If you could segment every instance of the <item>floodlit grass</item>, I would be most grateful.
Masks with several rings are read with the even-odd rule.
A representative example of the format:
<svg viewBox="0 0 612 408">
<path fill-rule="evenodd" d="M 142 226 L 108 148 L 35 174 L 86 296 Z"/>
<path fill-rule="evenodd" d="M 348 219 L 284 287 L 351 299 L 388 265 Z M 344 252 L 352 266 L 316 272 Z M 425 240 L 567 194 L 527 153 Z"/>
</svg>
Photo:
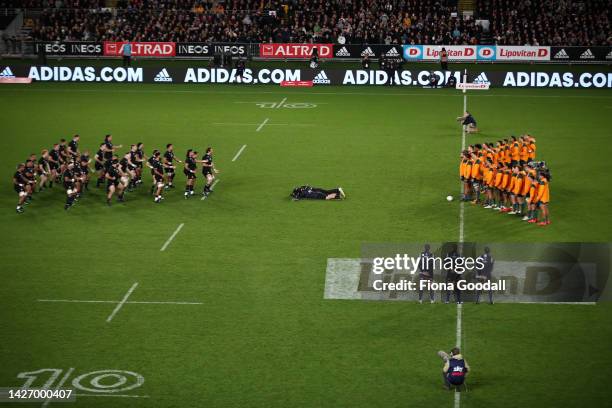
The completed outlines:
<svg viewBox="0 0 612 408">
<path fill-rule="evenodd" d="M 74 407 L 170 407 L 221 406 L 292 407 L 453 406 L 453 396 L 442 389 L 437 351 L 455 344 L 455 306 L 437 304 L 420 306 L 407 302 L 323 301 L 326 258 L 358 257 L 363 242 L 416 242 L 457 240 L 459 232 L 459 204 L 444 197 L 459 194 L 458 163 L 461 130 L 454 120 L 462 111 L 462 95 L 452 90 L 318 87 L 308 90 L 237 86 L 37 84 L 0 88 L 2 175 L 0 222 L 4 230 L 0 248 L 2 280 L 0 287 L 0 384 L 19 387 L 25 381 L 16 375 L 45 368 L 75 369 L 64 385 L 71 387 L 78 376 L 98 370 L 125 370 L 140 374 L 146 381 L 139 387 L 118 393 L 142 398 L 79 397 Z M 538 139 L 538 155 L 552 168 L 550 227 L 529 226 L 512 217 L 467 205 L 465 209 L 465 240 L 493 242 L 611 242 L 610 180 L 612 92 L 599 90 L 504 90 L 470 94 L 467 103 L 483 133 L 467 137 L 470 144 L 529 132 Z M 461 407 L 488 407 L 606 405 L 612 323 L 609 306 L 464 305 L 464 352 L 473 369 L 469 393 L 462 395 Z M 115 145 L 144 142 L 147 154 L 172 142 L 181 160 L 186 149 L 213 146 L 220 180 L 209 200 L 182 198 L 183 172 L 160 206 L 148 194 L 149 179 L 124 202 L 106 207 L 103 190 L 92 188 L 69 213 L 63 210 L 64 193 L 60 186 L 36 195 L 24 214 L 18 215 L 10 178 L 18 161 L 76 133 L 81 134 L 81 148 L 95 152 L 105 133 L 113 133 Z M 293 202 L 287 197 L 293 187 L 304 184 L 328 187 L 343 186 L 349 198 L 342 202 Z M 106 321 L 117 303 L 50 303 L 37 299 L 122 300 L 135 281 L 138 286 L 110 323 Z M 317 106 L 309 109 L 261 108 L 255 102 L 282 102 L 306 102 Z M 182 222 L 184 226 L 163 253 L 159 249 Z M 132 303 L 149 302 L 202 302 L 198 305 Z M 33 385 L 43 384 L 50 374 L 41 372 Z M 111 385 L 117 378 L 105 377 L 98 384 Z M 237 160 L 231 161 L 242 146 L 247 145 Z M 198 176 L 196 192 L 201 192 L 202 176 Z"/>
</svg>

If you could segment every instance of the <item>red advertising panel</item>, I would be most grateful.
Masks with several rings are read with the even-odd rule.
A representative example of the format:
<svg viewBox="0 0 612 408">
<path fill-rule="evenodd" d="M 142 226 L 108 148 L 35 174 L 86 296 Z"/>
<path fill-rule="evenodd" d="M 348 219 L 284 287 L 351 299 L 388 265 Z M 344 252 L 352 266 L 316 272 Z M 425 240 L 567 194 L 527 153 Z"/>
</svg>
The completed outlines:
<svg viewBox="0 0 612 408">
<path fill-rule="evenodd" d="M 176 43 L 172 42 L 131 42 L 131 55 L 138 57 L 144 56 L 149 57 L 171 57 L 176 55 Z M 126 42 L 115 42 L 105 41 L 103 53 L 104 56 L 123 56 L 123 48 Z"/>
<path fill-rule="evenodd" d="M 456 45 L 445 46 L 441 46 L 423 45 L 423 60 L 439 60 L 442 47 L 446 49 L 448 56 L 449 60 L 477 60 L 476 46 L 464 45 L 454 46 Z"/>
<path fill-rule="evenodd" d="M 309 44 L 287 43 L 262 43 L 260 46 L 260 58 L 311 58 L 313 48 L 317 48 L 319 58 L 333 58 L 333 44 Z"/>
<path fill-rule="evenodd" d="M 496 60 L 531 61 L 546 61 L 550 60 L 550 47 L 546 46 L 510 46 L 498 45 L 496 48 Z"/>
<path fill-rule="evenodd" d="M 313 87 L 313 81 L 311 80 L 307 81 L 303 81 L 283 80 L 285 81 L 281 81 L 280 86 L 283 87 Z"/>
</svg>

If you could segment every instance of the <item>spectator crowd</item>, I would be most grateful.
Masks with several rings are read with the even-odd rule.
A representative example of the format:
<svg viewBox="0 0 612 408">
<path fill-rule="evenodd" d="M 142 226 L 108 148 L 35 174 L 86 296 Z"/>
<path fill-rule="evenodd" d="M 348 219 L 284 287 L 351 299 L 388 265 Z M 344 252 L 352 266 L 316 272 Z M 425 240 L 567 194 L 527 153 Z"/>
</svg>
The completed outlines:
<svg viewBox="0 0 612 408">
<path fill-rule="evenodd" d="M 52 41 L 92 41 L 115 40 L 197 42 L 300 42 L 392 44 L 472 44 L 539 45 L 612 45 L 612 33 L 610 26 L 611 0 L 570 1 L 566 0 L 476 0 L 473 15 L 464 16 L 458 9 L 456 0 L 199 0 L 119 0 L 112 2 L 101 0 L 0 0 L 0 7 L 22 7 L 42 10 L 34 21 L 31 33 L 33 40 Z M 488 24 L 480 24 L 484 20 L 488 20 Z M 490 27 L 487 33 L 482 27 Z"/>
</svg>

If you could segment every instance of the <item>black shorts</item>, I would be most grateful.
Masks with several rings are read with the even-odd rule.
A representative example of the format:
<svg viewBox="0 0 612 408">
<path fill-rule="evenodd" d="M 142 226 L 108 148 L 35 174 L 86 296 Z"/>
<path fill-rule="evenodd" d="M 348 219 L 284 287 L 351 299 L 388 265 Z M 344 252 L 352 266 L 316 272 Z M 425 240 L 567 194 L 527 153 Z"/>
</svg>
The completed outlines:
<svg viewBox="0 0 612 408">
<path fill-rule="evenodd" d="M 50 170 L 57 170 L 59 168 L 59 164 L 51 162 L 50 161 L 49 166 Z"/>
<path fill-rule="evenodd" d="M 196 173 L 194 172 L 192 172 L 185 170 L 184 171 L 185 176 L 189 179 L 195 179 L 196 177 Z"/>
<path fill-rule="evenodd" d="M 14 188 L 15 192 L 19 194 L 20 193 L 25 192 L 25 188 L 22 186 L 15 184 L 14 183 Z"/>
<path fill-rule="evenodd" d="M 175 169 L 172 165 L 172 167 L 165 167 L 164 170 L 166 174 L 173 174 L 175 173 Z"/>
<path fill-rule="evenodd" d="M 163 182 L 163 177 L 156 174 L 154 174 L 153 177 L 156 182 L 159 183 Z"/>
<path fill-rule="evenodd" d="M 107 192 L 109 191 L 111 186 L 112 186 L 116 187 L 119 183 L 119 181 L 117 180 L 113 181 L 108 181 L 107 184 Z"/>
<path fill-rule="evenodd" d="M 96 171 L 99 171 L 104 169 L 104 166 L 96 161 L 94 167 Z"/>
<path fill-rule="evenodd" d="M 212 170 L 203 170 L 202 173 L 205 177 L 209 175 L 212 175 L 213 174 Z"/>
</svg>

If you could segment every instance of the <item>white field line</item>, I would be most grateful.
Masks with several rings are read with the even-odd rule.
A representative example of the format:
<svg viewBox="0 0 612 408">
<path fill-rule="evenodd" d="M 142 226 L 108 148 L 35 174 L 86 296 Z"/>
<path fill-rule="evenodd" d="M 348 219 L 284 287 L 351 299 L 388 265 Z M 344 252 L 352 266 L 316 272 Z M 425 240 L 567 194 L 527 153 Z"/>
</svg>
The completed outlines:
<svg viewBox="0 0 612 408">
<path fill-rule="evenodd" d="M 256 132 L 259 132 L 266 124 L 269 120 L 269 118 L 267 118 L 257 127 Z"/>
<path fill-rule="evenodd" d="M 459 348 L 461 347 L 462 324 L 462 304 L 458 303 L 460 304 L 457 304 L 457 308 L 456 329 L 456 347 Z"/>
<path fill-rule="evenodd" d="M 80 300 L 60 299 L 38 299 L 37 302 L 51 302 L 72 303 L 111 303 L 115 304 L 120 302 L 118 301 L 95 300 Z"/>
<path fill-rule="evenodd" d="M 169 245 L 184 226 L 184 223 L 181 223 L 168 239 L 163 245 L 160 250 L 161 252 L 165 251 Z"/>
<path fill-rule="evenodd" d="M 249 95 L 249 92 L 232 92 L 196 90 L 182 90 L 140 89 L 122 89 L 118 88 L 110 90 L 104 89 L 44 89 L 22 88 L 0 88 L 0 92 L 5 91 L 12 92 L 16 91 L 21 93 L 26 92 L 46 92 L 79 93 L 160 93 L 166 94 L 171 93 L 183 94 L 184 93 L 203 94 L 236 95 Z M 408 92 L 386 93 L 345 92 L 344 92 L 295 92 L 295 94 L 306 95 L 324 95 L 343 96 L 347 95 L 364 96 L 417 96 L 438 97 L 445 94 L 441 94 L 436 92 L 426 93 L 412 93 Z M 482 93 L 472 95 L 472 97 L 496 97 L 519 98 L 555 98 L 564 99 L 568 98 L 591 99 L 612 99 L 612 96 L 592 95 L 564 95 L 510 94 L 489 94 Z M 276 95 L 278 92 L 268 91 L 260 91 L 256 94 L 269 94 Z M 523 90 L 518 87 L 517 90 Z"/>
<path fill-rule="evenodd" d="M 276 107 L 276 102 L 271 102 L 251 101 L 236 101 L 232 103 L 239 104 L 274 104 Z M 330 102 L 292 102 L 292 104 L 299 103 L 316 103 L 317 105 L 322 104 L 330 104 Z"/>
<path fill-rule="evenodd" d="M 257 126 L 261 124 L 259 123 L 240 123 L 230 122 L 216 122 L 211 125 L 220 126 Z M 315 124 L 311 124 L 307 123 L 305 124 L 291 123 L 267 123 L 266 126 L 315 126 Z"/>
<path fill-rule="evenodd" d="M 106 303 L 115 304 L 120 303 L 120 301 L 102 300 L 87 300 L 65 299 L 38 299 L 37 302 L 67 303 Z M 195 302 L 173 301 L 127 301 L 123 304 L 159 304 L 182 305 L 200 305 L 204 303 L 200 302 Z"/>
<path fill-rule="evenodd" d="M 122 300 L 117 305 L 113 311 L 109 316 L 105 322 L 110 323 L 114 317 L 124 305 L 131 294 L 136 288 L 138 286 L 138 282 L 135 282 L 132 286 L 128 291 Z"/>
<path fill-rule="evenodd" d="M 464 201 L 462 200 L 460 201 L 459 220 L 459 246 L 461 247 L 464 240 Z M 461 144 L 461 152 L 465 151 L 466 137 L 465 126 L 461 125 L 462 129 Z M 467 96 L 464 92 L 463 99 L 463 112 L 467 111 Z M 461 182 L 461 195 L 463 196 L 464 192 L 463 190 L 464 186 Z"/>
<path fill-rule="evenodd" d="M 232 162 L 234 162 L 236 161 L 247 146 L 246 144 L 240 148 L 234 157 L 233 156 Z"/>
<path fill-rule="evenodd" d="M 287 99 L 286 97 L 284 98 L 283 98 L 281 102 L 276 106 L 277 109 L 283 106 L 284 102 L 285 103 Z"/>
<path fill-rule="evenodd" d="M 456 307 L 456 347 L 461 348 L 462 326 L 462 304 L 458 303 Z M 459 219 L 459 240 L 458 245 L 460 253 L 463 251 L 462 245 L 464 240 L 464 202 L 462 198 L 460 202 Z M 455 389 L 454 398 L 454 408 L 460 408 L 461 396 L 459 392 Z M 465 146 L 466 140 L 465 127 L 461 125 L 462 129 L 461 144 L 461 151 L 465 150 Z M 465 89 L 463 92 L 463 110 L 462 115 L 467 109 L 467 95 Z M 461 190 L 463 196 L 463 183 L 461 183 Z M 465 83 L 465 76 L 464 81 Z"/>
<path fill-rule="evenodd" d="M 74 368 L 69 368 L 59 382 L 55 389 L 60 389 L 66 381 L 70 376 L 74 370 Z M 43 408 L 47 407 L 51 401 L 51 399 L 46 399 L 42 405 Z"/>
<path fill-rule="evenodd" d="M 216 179 L 212 184 L 210 188 L 211 191 L 213 191 L 215 186 L 216 186 L 216 185 L 220 180 L 221 179 Z M 202 196 L 201 201 L 205 200 L 207 196 Z"/>
<path fill-rule="evenodd" d="M 149 395 L 138 395 L 118 394 L 74 394 L 78 397 L 113 397 L 134 398 L 149 398 Z"/>
<path fill-rule="evenodd" d="M 559 305 L 580 305 L 593 306 L 597 304 L 597 302 L 538 302 L 536 301 L 532 302 L 528 301 L 525 301 L 521 302 L 514 302 L 512 303 L 525 304 L 538 304 Z"/>
</svg>

